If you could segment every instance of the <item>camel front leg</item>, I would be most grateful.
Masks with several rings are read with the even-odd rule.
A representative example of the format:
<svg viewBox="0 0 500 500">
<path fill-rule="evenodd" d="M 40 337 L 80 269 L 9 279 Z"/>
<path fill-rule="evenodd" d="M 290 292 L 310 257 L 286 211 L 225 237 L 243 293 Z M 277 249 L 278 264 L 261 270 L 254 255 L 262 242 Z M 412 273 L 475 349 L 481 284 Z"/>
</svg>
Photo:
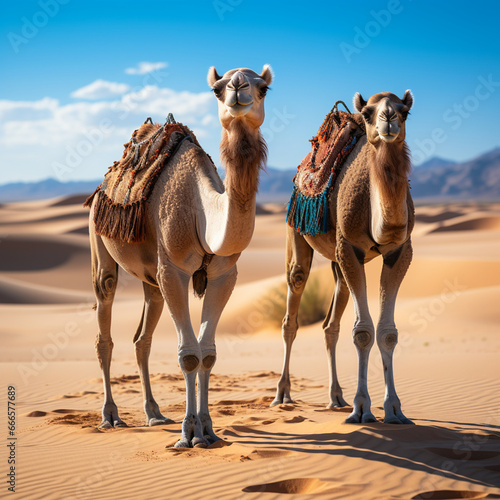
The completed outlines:
<svg viewBox="0 0 500 500">
<path fill-rule="evenodd" d="M 332 268 L 335 278 L 335 289 L 331 304 L 326 318 L 323 323 L 329 368 L 330 388 L 330 401 L 327 408 L 331 409 L 337 407 L 343 407 L 348 405 L 343 397 L 342 389 L 338 381 L 336 366 L 336 346 L 338 341 L 340 329 L 340 321 L 347 304 L 349 297 L 349 291 L 346 283 L 339 266 L 337 262 L 332 262 Z"/>
<path fill-rule="evenodd" d="M 381 311 L 379 322 L 377 326 L 377 341 L 381 354 L 383 363 L 385 383 L 385 392 L 384 407 L 385 415 L 384 422 L 394 424 L 414 424 L 401 412 L 401 404 L 395 388 L 393 368 L 393 353 L 398 340 L 398 332 L 395 325 L 394 316 L 396 297 L 401 283 L 412 260 L 412 248 L 411 241 L 409 240 L 397 249 L 385 255 L 381 278 L 380 289 Z"/>
<path fill-rule="evenodd" d="M 209 412 L 208 399 L 210 374 L 216 360 L 216 354 L 215 337 L 217 325 L 223 310 L 228 301 L 235 286 L 237 274 L 236 265 L 232 269 L 225 274 L 213 280 L 208 280 L 206 292 L 203 305 L 200 332 L 198 340 L 201 349 L 202 359 L 198 373 L 198 415 L 201 422 L 204 438 L 211 444 L 216 441 L 220 440 L 213 431 L 211 418 Z"/>
<path fill-rule="evenodd" d="M 153 396 L 151 387 L 149 371 L 149 357 L 151 349 L 152 339 L 153 334 L 161 315 L 164 304 L 164 300 L 159 288 L 153 286 L 147 283 L 143 283 L 145 300 L 142 319 L 134 339 L 135 350 L 142 386 L 144 401 L 144 408 L 146 416 L 146 424 L 150 426 L 158 425 L 173 422 L 161 414 L 159 407 Z"/>
<path fill-rule="evenodd" d="M 158 271 L 158 283 L 174 323 L 178 337 L 178 360 L 185 379 L 186 387 L 186 413 L 182 426 L 182 437 L 175 445 L 175 447 L 193 447 L 197 445 L 207 445 L 206 441 L 203 436 L 202 425 L 197 413 L 196 402 L 196 377 L 202 357 L 201 350 L 193 330 L 189 316 L 188 285 L 191 277 L 168 261 L 161 264 Z"/>
<path fill-rule="evenodd" d="M 355 247 L 342 237 L 339 237 L 336 250 L 337 260 L 353 298 L 355 309 L 355 324 L 353 330 L 353 340 L 357 350 L 359 363 L 358 376 L 358 385 L 351 415 L 346 419 L 346 423 L 368 423 L 377 421 L 371 411 L 371 401 L 368 391 L 367 381 L 369 354 L 374 342 L 374 327 L 369 312 L 367 299 L 366 280 L 364 268 L 365 253 L 360 249 Z"/>
<path fill-rule="evenodd" d="M 287 261 L 286 265 L 287 273 L 287 284 L 288 288 L 287 297 L 286 312 L 282 324 L 282 332 L 284 347 L 284 359 L 282 373 L 278 383 L 276 396 L 270 406 L 289 403 L 293 403 L 290 393 L 291 386 L 289 369 L 292 345 L 295 339 L 298 328 L 298 312 L 302 295 L 309 275 L 313 256 L 313 250 L 301 235 L 292 228 L 287 226 Z"/>
</svg>

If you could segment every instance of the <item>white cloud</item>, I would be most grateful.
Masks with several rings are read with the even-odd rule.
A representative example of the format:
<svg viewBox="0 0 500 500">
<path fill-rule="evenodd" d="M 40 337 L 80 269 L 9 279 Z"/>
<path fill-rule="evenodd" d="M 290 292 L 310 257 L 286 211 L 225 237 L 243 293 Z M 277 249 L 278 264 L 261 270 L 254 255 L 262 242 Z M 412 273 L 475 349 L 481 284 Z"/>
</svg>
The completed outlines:
<svg viewBox="0 0 500 500">
<path fill-rule="evenodd" d="M 126 68 L 125 73 L 133 75 L 142 75 L 150 73 L 167 67 L 167 62 L 140 62 L 137 67 Z"/>
<path fill-rule="evenodd" d="M 71 97 L 81 99 L 86 99 L 91 100 L 113 98 L 122 95 L 131 89 L 128 85 L 123 83 L 111 82 L 99 79 L 90 84 L 80 88 L 71 93 Z"/>
<path fill-rule="evenodd" d="M 18 101 L 0 100 L 0 164 L 9 166 L 0 170 L 0 183 L 18 180 L 40 179 L 54 176 L 61 180 L 101 178 L 113 161 L 119 159 L 123 151 L 123 144 L 129 140 L 132 133 L 150 115 L 154 121 L 163 123 L 169 113 L 173 113 L 176 120 L 190 126 L 199 138 L 203 138 L 202 144 L 210 155 L 216 158 L 220 132 L 216 115 L 217 111 L 216 101 L 210 91 L 198 93 L 186 91 L 178 91 L 153 85 L 149 85 L 139 90 L 129 91 L 120 97 L 97 101 L 80 101 L 62 104 L 56 99 L 48 97 L 35 101 Z"/>
</svg>

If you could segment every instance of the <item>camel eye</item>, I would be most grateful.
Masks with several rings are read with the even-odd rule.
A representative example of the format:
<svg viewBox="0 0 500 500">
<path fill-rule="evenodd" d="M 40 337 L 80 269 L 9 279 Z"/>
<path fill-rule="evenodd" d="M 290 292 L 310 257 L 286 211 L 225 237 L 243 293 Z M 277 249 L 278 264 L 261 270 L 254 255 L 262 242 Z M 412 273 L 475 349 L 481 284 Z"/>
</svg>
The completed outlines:
<svg viewBox="0 0 500 500">
<path fill-rule="evenodd" d="M 260 98 L 264 98 L 266 95 L 269 88 L 268 86 L 265 86 L 260 88 L 259 93 Z"/>
<path fill-rule="evenodd" d="M 373 109 L 368 107 L 365 107 L 361 112 L 361 113 L 363 117 L 366 122 L 370 123 L 371 120 L 373 115 Z"/>
<path fill-rule="evenodd" d="M 220 98 L 222 94 L 222 90 L 221 89 L 217 87 L 213 87 L 212 90 L 217 98 Z"/>
</svg>

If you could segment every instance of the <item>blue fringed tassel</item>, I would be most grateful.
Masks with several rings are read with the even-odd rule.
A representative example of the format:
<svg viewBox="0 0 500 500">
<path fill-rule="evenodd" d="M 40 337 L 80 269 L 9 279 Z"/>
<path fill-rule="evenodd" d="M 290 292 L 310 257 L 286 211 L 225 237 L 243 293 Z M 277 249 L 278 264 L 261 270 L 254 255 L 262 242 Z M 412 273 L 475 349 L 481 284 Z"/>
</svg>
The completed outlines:
<svg viewBox="0 0 500 500">
<path fill-rule="evenodd" d="M 333 172 L 323 192 L 317 196 L 309 197 L 302 194 L 295 185 L 288 205 L 286 219 L 288 224 L 295 229 L 302 235 L 306 235 L 315 236 L 319 234 L 325 234 L 329 229 L 329 215 L 328 198 L 333 177 Z"/>
</svg>

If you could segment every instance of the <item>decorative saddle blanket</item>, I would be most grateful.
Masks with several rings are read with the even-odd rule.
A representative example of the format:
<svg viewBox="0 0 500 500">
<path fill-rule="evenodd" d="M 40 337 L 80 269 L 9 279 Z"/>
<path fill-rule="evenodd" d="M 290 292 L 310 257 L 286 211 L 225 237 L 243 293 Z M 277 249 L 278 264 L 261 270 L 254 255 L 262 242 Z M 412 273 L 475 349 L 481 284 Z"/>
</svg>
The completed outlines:
<svg viewBox="0 0 500 500">
<path fill-rule="evenodd" d="M 360 137 L 366 133 L 363 120 L 360 114 L 351 114 L 347 107 L 342 101 L 338 101 L 322 123 L 316 136 L 311 139 L 312 151 L 303 159 L 293 180 L 295 185 L 287 210 L 287 223 L 301 234 L 313 236 L 326 233 L 329 229 L 329 212 L 328 208 L 329 194 L 344 163 Z M 346 108 L 347 112 L 339 111 L 337 106 L 341 103 Z"/>
<path fill-rule="evenodd" d="M 119 161 L 115 161 L 106 174 L 103 182 L 83 205 L 91 208 L 95 198 L 94 220 L 96 233 L 100 235 L 130 243 L 143 241 L 145 237 L 145 229 L 146 203 L 159 176 L 169 161 L 175 154 L 184 140 L 189 140 L 199 146 L 194 134 L 185 126 L 176 122 L 170 113 L 164 126 L 154 124 L 150 117 L 139 129 L 135 130 L 130 141 L 124 145 L 125 149 L 122 157 Z"/>
</svg>

